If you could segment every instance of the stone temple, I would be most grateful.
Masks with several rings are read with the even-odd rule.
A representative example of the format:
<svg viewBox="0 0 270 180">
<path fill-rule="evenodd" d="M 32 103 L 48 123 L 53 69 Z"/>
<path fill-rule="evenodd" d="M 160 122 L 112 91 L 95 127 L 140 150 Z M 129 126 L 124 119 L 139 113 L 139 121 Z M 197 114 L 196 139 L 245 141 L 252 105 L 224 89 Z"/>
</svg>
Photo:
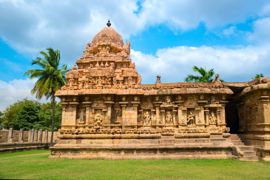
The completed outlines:
<svg viewBox="0 0 270 180">
<path fill-rule="evenodd" d="M 51 149 L 51 157 L 78 158 L 131 159 L 169 159 L 192 158 L 236 158 L 247 160 L 270 160 L 270 105 L 269 101 L 270 89 L 270 78 L 260 78 L 250 82 L 221 82 L 217 76 L 212 83 L 193 83 L 189 82 L 167 83 L 162 83 L 158 75 L 155 84 L 143 84 L 134 64 L 130 58 L 130 43 L 124 43 L 122 38 L 108 22 L 107 26 L 100 31 L 86 47 L 82 56 L 77 61 L 75 66 L 66 74 L 67 84 L 56 93 L 61 100 L 62 106 L 62 123 L 58 133 L 58 141 Z"/>
</svg>

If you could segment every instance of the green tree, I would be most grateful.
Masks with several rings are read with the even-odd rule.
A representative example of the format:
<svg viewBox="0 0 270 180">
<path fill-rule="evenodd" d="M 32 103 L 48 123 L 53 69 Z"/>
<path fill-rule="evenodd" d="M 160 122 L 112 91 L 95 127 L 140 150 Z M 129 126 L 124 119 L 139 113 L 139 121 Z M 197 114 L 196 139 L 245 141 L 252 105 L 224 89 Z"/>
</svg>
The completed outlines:
<svg viewBox="0 0 270 180">
<path fill-rule="evenodd" d="M 11 105 L 4 111 L 2 119 L 2 126 L 5 128 L 11 128 L 19 130 L 20 129 L 31 129 L 35 127 L 39 122 L 38 111 L 39 113 L 40 107 L 40 103 L 32 100 L 25 99 L 21 101 L 18 101 L 15 103 Z"/>
<path fill-rule="evenodd" d="M 49 103 L 43 103 L 45 104 L 41 104 L 41 108 L 38 114 L 40 123 L 40 127 L 41 126 L 43 130 L 43 128 L 48 129 L 49 126 L 50 128 L 51 120 L 51 104 Z M 55 129 L 58 129 L 60 127 L 61 119 L 61 104 L 59 103 L 56 104 L 55 117 Z"/>
<path fill-rule="evenodd" d="M 254 80 L 258 78 L 264 77 L 264 76 L 261 72 L 260 74 L 256 74 L 252 79 Z"/>
<path fill-rule="evenodd" d="M 207 70 L 203 68 L 195 66 L 193 66 L 193 71 L 199 74 L 200 75 L 195 75 L 189 74 L 185 79 L 186 82 L 211 82 L 213 81 L 213 77 L 215 74 L 214 69 Z"/>
<path fill-rule="evenodd" d="M 48 100 L 50 97 L 51 103 L 51 129 L 52 133 L 51 140 L 51 146 L 53 142 L 53 133 L 55 129 L 54 126 L 55 113 L 56 105 L 56 99 L 55 95 L 56 91 L 60 89 L 65 83 L 66 82 L 65 77 L 65 75 L 67 71 L 67 67 L 68 66 L 64 65 L 60 68 L 60 52 L 59 50 L 55 50 L 51 48 L 47 48 L 47 52 L 41 51 L 40 54 L 44 57 L 38 57 L 34 60 L 32 61 L 32 65 L 36 65 L 40 67 L 40 69 L 32 69 L 28 70 L 25 74 L 29 76 L 31 80 L 32 79 L 38 78 L 31 92 L 36 95 L 36 97 L 40 99 L 45 96 Z"/>
<path fill-rule="evenodd" d="M 3 127 L 2 122 L 3 124 L 3 113 L 4 112 L 0 111 L 0 129 L 4 128 Z"/>
</svg>

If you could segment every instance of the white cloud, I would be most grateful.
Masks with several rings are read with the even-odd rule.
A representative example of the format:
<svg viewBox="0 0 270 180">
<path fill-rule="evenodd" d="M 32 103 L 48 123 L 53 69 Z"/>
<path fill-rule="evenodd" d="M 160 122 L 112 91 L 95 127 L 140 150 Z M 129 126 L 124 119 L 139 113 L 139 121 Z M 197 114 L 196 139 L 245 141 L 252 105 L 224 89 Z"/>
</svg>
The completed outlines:
<svg viewBox="0 0 270 180">
<path fill-rule="evenodd" d="M 194 65 L 208 69 L 214 68 L 215 72 L 220 74 L 222 79 L 226 81 L 248 81 L 258 73 L 262 73 L 267 76 L 269 76 L 270 58 L 270 52 L 269 50 L 270 46 L 266 46 L 254 47 L 255 46 L 230 48 L 218 47 L 207 47 L 209 46 L 195 47 L 180 46 L 166 49 L 161 49 L 154 55 L 147 55 L 137 51 L 132 50 L 132 57 L 136 64 L 137 68 L 142 75 L 143 81 L 145 83 L 154 83 L 156 74 L 161 75 L 163 82 L 183 81 L 187 74 L 193 74 L 192 67 Z"/>
<path fill-rule="evenodd" d="M 270 26 L 270 17 L 264 17 L 266 18 L 258 19 L 254 24 L 254 31 L 253 33 L 249 35 L 249 39 L 252 43 L 259 44 L 270 44 L 270 30 L 269 32 Z"/>
<path fill-rule="evenodd" d="M 142 74 L 143 83 L 153 83 L 157 74 L 162 75 L 162 81 L 183 81 L 186 75 L 192 72 L 192 66 L 195 65 L 207 68 L 214 68 L 217 73 L 220 73 L 222 79 L 229 81 L 247 81 L 257 73 L 262 73 L 269 76 L 268 70 L 270 66 L 270 37 L 270 17 L 270 4 L 268 0 L 258 0 L 254 1 L 238 0 L 170 0 L 163 1 L 159 0 L 148 0 L 142 1 L 142 9 L 139 14 L 134 13 L 138 8 L 135 0 L 94 0 L 88 1 L 80 0 L 76 1 L 68 0 L 63 1 L 43 0 L 27 1 L 29 0 L 0 0 L 0 38 L 4 39 L 10 46 L 21 52 L 30 54 L 35 58 L 39 51 L 49 47 L 60 49 L 64 62 L 72 66 L 75 61 L 81 54 L 85 45 L 101 28 L 105 26 L 107 19 L 111 19 L 113 25 L 127 40 L 131 34 L 135 35 L 153 25 L 164 23 L 172 28 L 183 31 L 192 29 L 197 27 L 199 23 L 204 22 L 208 29 L 233 24 L 223 31 L 224 35 L 238 35 L 238 30 L 232 25 L 236 23 L 242 22 L 251 17 L 257 17 L 258 19 L 254 25 L 254 31 L 248 37 L 252 45 L 240 47 L 212 47 L 208 46 L 194 47 L 183 46 L 161 49 L 157 51 L 154 55 L 145 54 L 141 52 L 132 50 L 132 58 L 136 63 L 138 71 Z M 34 82 L 30 80 L 15 80 L 8 82 L 0 81 L 0 111 L 10 104 L 27 97 L 33 100 L 33 97 L 30 92 L 33 86 Z"/>
<path fill-rule="evenodd" d="M 242 0 L 202 0 L 168 0 L 164 1 L 156 0 L 147 0 L 143 4 L 144 8 L 141 16 L 147 21 L 152 24 L 166 22 L 171 25 L 181 29 L 188 29 L 193 28 L 197 26 L 199 22 L 204 22 L 206 26 L 212 28 L 212 27 L 223 26 L 230 23 L 235 23 L 243 21 L 249 17 L 255 17 L 269 1 L 265 0 L 248 1 Z"/>
<path fill-rule="evenodd" d="M 188 30 L 197 27 L 200 22 L 205 22 L 206 26 L 210 28 L 218 26 L 223 26 L 230 23 L 243 22 L 246 18 L 255 16 L 265 11 L 267 0 L 245 1 L 247 0 L 203 0 L 168 0 L 164 1 L 156 0 L 148 0 L 142 1 L 142 9 L 139 14 L 134 13 L 139 8 L 134 0 L 94 0 L 88 1 L 80 0 L 76 1 L 68 0 L 63 1 L 45 0 L 28 1 L 26 0 L 0 0 L 0 38 L 3 38 L 10 45 L 17 50 L 23 53 L 28 53 L 35 57 L 37 56 L 39 51 L 49 47 L 60 49 L 62 53 L 64 62 L 69 64 L 77 59 L 81 54 L 85 45 L 105 24 L 107 19 L 111 19 L 114 27 L 127 39 L 130 35 L 140 32 L 150 26 L 156 24 L 165 23 L 173 28 L 184 30 Z"/>
<path fill-rule="evenodd" d="M 2 81 L 0 79 L 0 100 L 1 98 L 0 105 L 0 111 L 3 111 L 5 108 L 14 103 L 25 98 L 36 100 L 36 99 L 31 93 L 31 89 L 33 88 L 35 81 L 33 80 L 27 79 L 25 80 L 21 79 L 16 79 L 8 82 Z M 44 99 L 40 100 L 43 102 L 46 100 Z"/>
</svg>

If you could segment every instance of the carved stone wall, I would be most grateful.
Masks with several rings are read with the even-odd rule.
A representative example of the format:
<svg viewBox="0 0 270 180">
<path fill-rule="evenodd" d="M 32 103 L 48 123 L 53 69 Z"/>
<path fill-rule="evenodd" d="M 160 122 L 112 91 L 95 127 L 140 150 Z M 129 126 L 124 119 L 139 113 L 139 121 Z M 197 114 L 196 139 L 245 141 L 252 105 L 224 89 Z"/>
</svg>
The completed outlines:
<svg viewBox="0 0 270 180">
<path fill-rule="evenodd" d="M 270 98 L 269 79 L 264 79 L 265 82 L 258 82 L 253 84 L 249 87 L 245 88 L 241 94 L 240 99 L 238 106 L 239 126 L 239 132 L 243 133 L 243 138 L 249 143 L 255 146 L 258 156 L 265 160 L 270 160 Z"/>
<path fill-rule="evenodd" d="M 164 132 L 171 131 L 170 135 L 178 134 L 183 135 L 198 133 L 203 135 L 208 134 L 221 134 L 226 132 L 226 127 L 224 113 L 224 102 L 219 96 L 215 97 L 215 101 L 213 101 L 213 95 L 159 95 L 151 96 L 117 95 L 86 95 L 84 96 L 62 98 L 63 112 L 62 126 L 60 132 L 61 135 L 71 134 L 76 135 L 80 134 L 97 133 L 113 134 L 116 127 L 118 129 L 117 133 L 122 134 L 127 133 L 127 128 L 129 134 L 147 133 L 158 134 Z"/>
</svg>

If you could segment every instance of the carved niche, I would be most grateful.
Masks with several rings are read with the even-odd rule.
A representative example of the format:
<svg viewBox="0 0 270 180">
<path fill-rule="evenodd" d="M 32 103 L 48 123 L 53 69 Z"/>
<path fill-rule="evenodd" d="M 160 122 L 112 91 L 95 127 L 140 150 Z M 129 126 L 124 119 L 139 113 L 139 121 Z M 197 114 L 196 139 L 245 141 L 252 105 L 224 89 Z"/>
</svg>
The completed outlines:
<svg viewBox="0 0 270 180">
<path fill-rule="evenodd" d="M 122 122 L 122 111 L 120 106 L 119 103 L 115 103 L 113 106 L 112 111 L 112 116 L 111 123 L 116 124 L 118 124 Z"/>
<path fill-rule="evenodd" d="M 140 124 L 144 126 L 151 126 L 153 124 L 154 116 L 154 112 L 155 110 L 150 97 L 146 97 L 148 98 L 142 99 L 142 100 L 141 106 L 139 106 L 138 114 L 139 112 L 138 124 Z"/>
<path fill-rule="evenodd" d="M 174 125 L 178 124 L 176 123 L 178 107 L 173 101 L 173 97 L 169 96 L 165 96 L 164 98 L 163 96 L 163 101 L 161 105 L 160 106 L 161 118 L 159 124 L 164 125 Z"/>
<path fill-rule="evenodd" d="M 209 114 L 209 124 L 212 125 L 216 125 L 217 123 L 217 111 L 214 109 L 210 109 Z"/>
<path fill-rule="evenodd" d="M 85 124 L 86 120 L 86 108 L 84 106 L 80 105 L 77 107 L 77 112 L 76 117 L 78 124 Z"/>
<path fill-rule="evenodd" d="M 195 109 L 193 108 L 188 108 L 187 111 L 187 121 L 186 121 L 188 126 L 195 126 L 196 124 L 196 118 Z"/>
<path fill-rule="evenodd" d="M 151 114 L 150 110 L 147 110 L 143 112 L 143 125 L 146 126 L 151 126 Z"/>
<path fill-rule="evenodd" d="M 169 111 L 169 110 L 165 112 L 165 124 L 168 125 L 174 125 L 174 120 L 172 111 Z"/>
<path fill-rule="evenodd" d="M 106 114 L 108 110 L 108 108 L 106 104 L 105 104 L 103 99 L 99 97 L 95 99 L 94 99 L 93 103 L 91 107 L 91 122 L 93 126 L 97 128 L 102 126 L 104 123 L 108 123 L 108 120 Z"/>
<path fill-rule="evenodd" d="M 101 128 L 103 124 L 104 115 L 103 117 L 101 110 L 97 110 L 94 117 L 94 128 L 97 129 Z"/>
</svg>

